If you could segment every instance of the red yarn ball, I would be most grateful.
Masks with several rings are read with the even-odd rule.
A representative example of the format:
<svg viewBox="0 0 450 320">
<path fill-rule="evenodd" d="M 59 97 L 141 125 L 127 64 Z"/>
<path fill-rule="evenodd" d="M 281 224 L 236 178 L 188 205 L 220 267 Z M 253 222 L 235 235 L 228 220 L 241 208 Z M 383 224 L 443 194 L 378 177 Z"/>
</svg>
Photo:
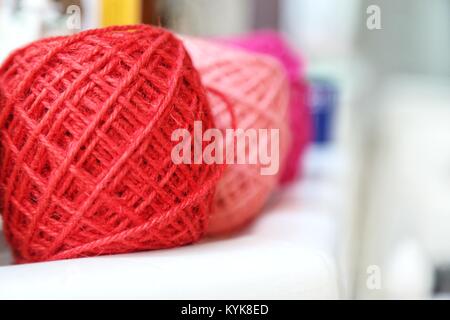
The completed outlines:
<svg viewBox="0 0 450 320">
<path fill-rule="evenodd" d="M 177 142 L 171 142 L 171 134 L 175 129 L 184 128 L 193 133 L 194 121 L 202 121 L 206 130 L 214 125 L 203 87 L 182 43 L 164 29 L 147 26 L 131 26 L 91 30 L 72 36 L 46 39 L 31 44 L 13 53 L 0 69 L 0 84 L 4 90 L 6 98 L 0 113 L 0 125 L 3 154 L 0 179 L 2 192 L 1 202 L 6 236 L 18 263 L 60 259 L 173 247 L 195 242 L 204 233 L 216 182 L 222 171 L 221 165 L 175 165 L 171 159 L 171 151 Z"/>
</svg>

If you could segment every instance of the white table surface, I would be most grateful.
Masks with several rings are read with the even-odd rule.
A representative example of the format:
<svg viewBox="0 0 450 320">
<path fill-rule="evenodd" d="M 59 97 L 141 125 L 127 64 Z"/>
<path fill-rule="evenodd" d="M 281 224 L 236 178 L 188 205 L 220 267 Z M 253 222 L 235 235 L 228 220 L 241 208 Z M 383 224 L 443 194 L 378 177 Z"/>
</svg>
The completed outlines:
<svg viewBox="0 0 450 320">
<path fill-rule="evenodd" d="M 52 299 L 223 299 L 340 299 L 340 279 L 334 252 L 336 237 L 336 217 L 323 203 L 334 190 L 325 184 L 306 179 L 276 195 L 259 220 L 244 232 L 227 239 L 209 240 L 193 245 L 175 249 L 109 256 L 20 265 L 9 265 L 5 246 L 0 243 L 0 299 Z"/>
</svg>

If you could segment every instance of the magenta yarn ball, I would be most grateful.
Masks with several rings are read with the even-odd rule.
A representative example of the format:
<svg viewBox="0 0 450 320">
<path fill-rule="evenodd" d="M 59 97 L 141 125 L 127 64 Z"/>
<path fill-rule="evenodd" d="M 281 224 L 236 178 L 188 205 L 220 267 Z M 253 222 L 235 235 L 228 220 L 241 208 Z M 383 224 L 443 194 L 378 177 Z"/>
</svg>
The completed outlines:
<svg viewBox="0 0 450 320">
<path fill-rule="evenodd" d="M 289 123 L 292 134 L 292 141 L 280 178 L 280 184 L 285 185 L 295 180 L 301 173 L 301 161 L 306 148 L 311 139 L 312 133 L 312 120 L 309 106 L 308 85 L 304 75 L 304 60 L 293 48 L 283 35 L 277 32 L 268 30 L 262 30 L 239 37 L 220 39 L 224 43 L 250 51 L 269 55 L 279 60 L 284 67 L 289 81 L 290 92 L 289 115 Z"/>
</svg>

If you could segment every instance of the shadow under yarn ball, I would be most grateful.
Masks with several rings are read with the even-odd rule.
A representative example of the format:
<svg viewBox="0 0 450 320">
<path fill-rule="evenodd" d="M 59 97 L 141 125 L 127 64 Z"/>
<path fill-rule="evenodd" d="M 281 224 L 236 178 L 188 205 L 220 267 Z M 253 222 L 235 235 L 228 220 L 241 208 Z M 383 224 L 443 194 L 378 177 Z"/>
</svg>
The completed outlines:
<svg viewBox="0 0 450 320">
<path fill-rule="evenodd" d="M 176 143 L 171 141 L 171 134 L 175 129 L 184 128 L 192 133 L 194 121 L 202 121 L 204 129 L 215 125 L 198 75 L 181 42 L 164 29 L 147 26 L 131 26 L 91 30 L 71 36 L 45 39 L 31 44 L 11 54 L 0 69 L 0 83 L 6 96 L 0 115 L 0 125 L 3 154 L 0 179 L 2 190 L 1 202 L 5 234 L 18 263 L 110 254 L 173 247 L 188 244 L 198 240 L 205 230 L 215 186 L 222 170 L 219 165 L 175 165 L 171 159 L 171 150 Z"/>
<path fill-rule="evenodd" d="M 230 110 L 234 115 L 237 129 L 256 129 L 279 130 L 279 171 L 270 175 L 261 175 L 261 168 L 265 166 L 259 161 L 255 164 L 250 163 L 240 164 L 235 163 L 227 165 L 223 176 L 218 183 L 207 233 L 212 236 L 222 235 L 238 231 L 260 214 L 262 209 L 278 184 L 279 177 L 291 140 L 287 116 L 289 100 L 289 96 L 287 76 L 282 67 L 276 60 L 268 56 L 248 53 L 242 50 L 221 45 L 216 42 L 193 38 L 185 37 L 183 41 L 193 61 L 194 65 L 199 71 L 203 83 L 209 92 L 210 104 L 217 127 L 223 130 L 232 128 Z M 217 96 L 217 92 L 224 96 L 230 105 L 228 109 L 225 101 Z M 246 151 L 246 159 L 251 151 L 249 147 Z M 274 142 L 270 139 L 266 142 L 269 146 Z"/>
</svg>

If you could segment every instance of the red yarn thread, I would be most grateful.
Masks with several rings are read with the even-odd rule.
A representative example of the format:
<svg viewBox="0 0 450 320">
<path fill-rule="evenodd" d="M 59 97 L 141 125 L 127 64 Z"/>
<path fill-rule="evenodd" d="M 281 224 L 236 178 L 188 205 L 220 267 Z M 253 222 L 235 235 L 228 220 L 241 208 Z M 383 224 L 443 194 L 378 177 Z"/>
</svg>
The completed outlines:
<svg viewBox="0 0 450 320">
<path fill-rule="evenodd" d="M 13 250 L 17 262 L 30 262 L 173 247 L 194 242 L 204 233 L 216 182 L 222 172 L 222 166 L 210 165 L 174 165 L 170 156 L 175 143 L 170 140 L 174 129 L 187 128 L 192 134 L 194 121 L 202 121 L 205 129 L 214 125 L 203 87 L 181 42 L 164 29 L 147 26 L 125 26 L 86 31 L 72 36 L 45 39 L 31 44 L 13 53 L 0 69 L 0 83 L 7 97 L 0 114 L 1 141 L 4 153 L 0 176 L 5 234 Z"/>
</svg>

